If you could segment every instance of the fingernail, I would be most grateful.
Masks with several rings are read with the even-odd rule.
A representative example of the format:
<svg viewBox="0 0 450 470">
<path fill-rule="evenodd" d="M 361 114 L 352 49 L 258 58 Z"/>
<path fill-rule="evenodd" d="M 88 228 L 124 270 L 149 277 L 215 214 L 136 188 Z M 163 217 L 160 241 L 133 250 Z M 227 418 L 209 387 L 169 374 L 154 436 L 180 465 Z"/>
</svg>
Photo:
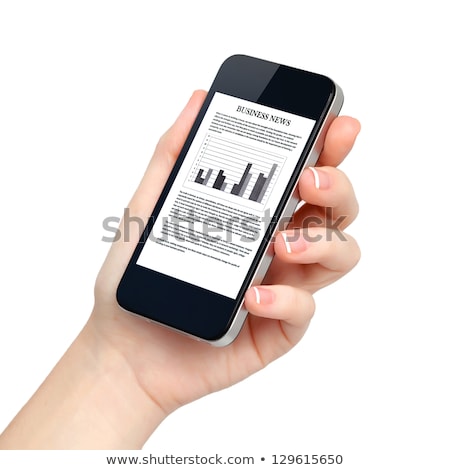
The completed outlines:
<svg viewBox="0 0 450 470">
<path fill-rule="evenodd" d="M 309 171 L 310 169 L 313 174 L 314 178 L 315 189 L 328 189 L 330 185 L 330 182 L 329 175 L 323 171 L 319 169 L 312 167 L 308 167 Z"/>
<path fill-rule="evenodd" d="M 286 250 L 288 254 L 294 253 L 298 253 L 302 252 L 306 250 L 308 246 L 307 242 L 301 235 L 300 231 L 296 230 L 290 236 L 286 232 L 282 232 L 282 236 L 284 241 Z"/>
<path fill-rule="evenodd" d="M 274 301 L 275 297 L 274 293 L 270 290 L 265 288 L 259 287 L 253 287 L 257 304 L 259 304 L 266 305 L 271 303 Z"/>
</svg>

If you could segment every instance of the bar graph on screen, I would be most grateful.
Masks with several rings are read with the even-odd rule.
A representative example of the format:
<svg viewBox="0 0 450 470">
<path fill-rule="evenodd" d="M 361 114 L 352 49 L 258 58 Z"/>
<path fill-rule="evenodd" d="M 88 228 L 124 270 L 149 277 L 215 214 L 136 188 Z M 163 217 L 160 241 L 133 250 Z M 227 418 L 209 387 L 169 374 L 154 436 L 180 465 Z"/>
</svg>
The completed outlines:
<svg viewBox="0 0 450 470">
<path fill-rule="evenodd" d="M 217 197 L 233 198 L 235 202 L 239 202 L 237 198 L 241 198 L 241 202 L 248 201 L 263 208 L 269 197 L 285 160 L 283 156 L 239 142 L 208 134 L 203 141 L 196 158 L 189 172 L 187 182 L 191 188 L 200 189 L 197 185 L 222 192 L 222 194 L 217 193 Z"/>
</svg>

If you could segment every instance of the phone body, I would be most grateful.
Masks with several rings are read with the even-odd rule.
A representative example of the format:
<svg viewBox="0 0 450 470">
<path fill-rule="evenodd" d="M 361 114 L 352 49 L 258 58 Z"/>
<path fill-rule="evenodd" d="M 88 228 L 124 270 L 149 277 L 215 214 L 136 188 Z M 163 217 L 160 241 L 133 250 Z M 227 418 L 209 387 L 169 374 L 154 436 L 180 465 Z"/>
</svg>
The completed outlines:
<svg viewBox="0 0 450 470">
<path fill-rule="evenodd" d="M 243 304 L 246 289 L 262 282 L 273 256 L 270 244 L 276 230 L 285 228 L 299 202 L 295 191 L 297 182 L 304 167 L 315 164 L 322 149 L 325 133 L 343 105 L 343 92 L 333 81 L 325 76 L 243 55 L 236 55 L 227 59 L 221 66 L 170 175 L 117 289 L 117 302 L 127 311 L 216 346 L 226 346 L 236 338 L 248 314 Z"/>
</svg>

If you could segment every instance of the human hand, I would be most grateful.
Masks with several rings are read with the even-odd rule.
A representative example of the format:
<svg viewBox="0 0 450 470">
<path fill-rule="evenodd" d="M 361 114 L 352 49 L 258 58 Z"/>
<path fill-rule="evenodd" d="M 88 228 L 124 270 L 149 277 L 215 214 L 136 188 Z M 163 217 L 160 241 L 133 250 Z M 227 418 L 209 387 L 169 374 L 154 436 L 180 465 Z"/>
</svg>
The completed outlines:
<svg viewBox="0 0 450 470">
<path fill-rule="evenodd" d="M 166 414 L 180 406 L 207 394 L 234 384 L 260 369 L 292 348 L 303 337 L 314 312 L 313 293 L 335 281 L 349 271 L 359 260 L 359 249 L 353 237 L 328 228 L 326 208 L 333 208 L 331 217 L 334 222 L 343 218 L 338 229 L 343 229 L 353 221 L 357 214 L 358 206 L 350 183 L 344 174 L 335 168 L 345 157 L 352 147 L 359 130 L 359 123 L 352 118 L 338 117 L 328 131 L 317 169 L 304 171 L 299 183 L 301 198 L 307 203 L 296 213 L 288 230 L 277 235 L 274 244 L 276 256 L 264 281 L 264 286 L 253 287 L 246 293 L 245 304 L 250 314 L 238 338 L 228 347 L 216 349 L 122 311 L 116 303 L 116 290 L 121 277 L 139 239 L 138 226 L 130 226 L 130 239 L 115 241 L 98 276 L 95 292 L 95 306 L 87 327 L 93 329 L 99 347 L 106 345 L 124 358 L 137 382 L 148 397 Z M 146 172 L 129 205 L 129 215 L 144 220 L 148 219 L 205 97 L 205 92 L 197 91 L 172 127 L 160 140 Z M 314 227 L 308 225 L 309 221 L 315 221 Z"/>
<path fill-rule="evenodd" d="M 339 117 L 330 125 L 317 169 L 305 171 L 300 179 L 298 188 L 305 203 L 295 215 L 288 230 L 277 235 L 272 247 L 276 255 L 262 286 L 253 287 L 246 294 L 245 303 L 250 315 L 237 339 L 226 348 L 215 348 L 205 343 L 201 343 L 123 311 L 116 302 L 116 288 L 140 236 L 137 223 L 130 226 L 130 241 L 120 239 L 113 244 L 97 278 L 94 309 L 86 325 L 41 386 L 0 436 L 0 449 L 61 449 L 140 448 L 167 414 L 186 403 L 240 381 L 291 349 L 305 333 L 314 311 L 313 293 L 333 282 L 348 272 L 359 259 L 358 244 L 348 235 L 329 228 L 329 222 L 345 229 L 357 215 L 358 207 L 351 185 L 343 173 L 335 168 L 351 149 L 359 130 L 359 123 L 352 118 Z M 129 215 L 146 221 L 151 212 L 205 97 L 205 92 L 197 91 L 172 127 L 160 140 L 146 172 L 129 205 Z"/>
</svg>

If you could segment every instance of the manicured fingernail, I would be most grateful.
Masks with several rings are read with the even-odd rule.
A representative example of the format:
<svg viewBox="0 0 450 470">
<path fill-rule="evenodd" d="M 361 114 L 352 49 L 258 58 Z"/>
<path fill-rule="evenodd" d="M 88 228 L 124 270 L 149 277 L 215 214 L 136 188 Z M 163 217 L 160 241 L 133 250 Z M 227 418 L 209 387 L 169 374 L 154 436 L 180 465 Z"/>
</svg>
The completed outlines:
<svg viewBox="0 0 450 470">
<path fill-rule="evenodd" d="M 313 167 L 308 167 L 311 172 L 313 173 L 314 179 L 315 188 L 318 189 L 328 189 L 330 185 L 330 181 L 329 176 L 325 172 Z"/>
<path fill-rule="evenodd" d="M 294 231 L 290 236 L 286 232 L 282 232 L 282 236 L 284 241 L 286 250 L 288 254 L 295 253 L 299 253 L 306 250 L 308 245 L 306 240 L 302 237 L 299 231 Z"/>
<path fill-rule="evenodd" d="M 257 304 L 267 305 L 273 302 L 275 297 L 274 293 L 270 290 L 265 288 L 259 287 L 253 287 Z"/>
<path fill-rule="evenodd" d="M 292 251 L 289 240 L 288 239 L 287 234 L 283 232 L 282 235 L 283 241 L 284 239 L 285 247 L 288 254 L 292 253 Z"/>
</svg>

